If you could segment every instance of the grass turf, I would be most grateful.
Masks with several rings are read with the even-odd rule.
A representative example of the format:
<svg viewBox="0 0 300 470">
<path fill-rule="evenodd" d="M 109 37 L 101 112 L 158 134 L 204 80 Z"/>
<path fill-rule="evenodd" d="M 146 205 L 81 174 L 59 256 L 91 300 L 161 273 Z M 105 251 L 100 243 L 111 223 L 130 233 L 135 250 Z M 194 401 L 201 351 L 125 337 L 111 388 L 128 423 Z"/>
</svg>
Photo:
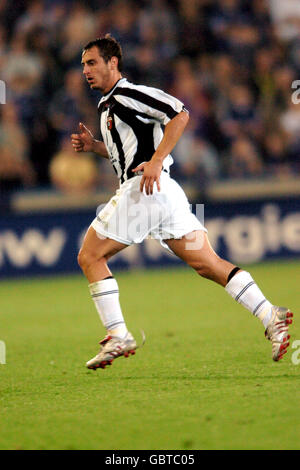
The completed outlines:
<svg viewBox="0 0 300 470">
<path fill-rule="evenodd" d="M 300 366 L 292 363 L 292 355 L 297 350 L 290 348 L 283 360 L 275 364 L 271 359 L 271 344 L 264 339 L 262 324 L 234 301 L 219 286 L 199 278 L 194 272 L 184 269 L 117 273 L 121 296 L 121 302 L 129 328 L 138 339 L 140 327 L 145 330 L 147 338 L 144 348 L 128 359 L 119 358 L 106 370 L 88 371 L 84 363 L 95 354 L 104 332 L 89 296 L 85 278 L 78 276 L 20 281 L 1 281 L 0 339 L 6 343 L 6 364 L 0 364 L 0 449 L 103 449 L 107 450 L 234 449 L 300 449 L 300 410 L 299 406 Z M 295 313 L 290 342 L 300 339 L 299 313 L 300 309 L 300 262 L 264 264 L 248 268 L 267 297 L 276 304 L 288 305 Z"/>
</svg>

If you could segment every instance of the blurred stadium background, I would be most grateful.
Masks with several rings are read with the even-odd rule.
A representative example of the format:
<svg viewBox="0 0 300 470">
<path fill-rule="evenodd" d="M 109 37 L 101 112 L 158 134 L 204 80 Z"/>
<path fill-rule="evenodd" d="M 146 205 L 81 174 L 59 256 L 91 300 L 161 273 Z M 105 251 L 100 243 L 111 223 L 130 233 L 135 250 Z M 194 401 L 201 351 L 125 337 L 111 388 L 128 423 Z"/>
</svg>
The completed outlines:
<svg viewBox="0 0 300 470">
<path fill-rule="evenodd" d="M 191 118 L 188 127 L 173 153 L 175 161 L 171 173 L 184 187 L 192 204 L 205 203 L 205 223 L 209 229 L 211 240 L 218 253 L 240 263 L 255 262 L 271 258 L 300 256 L 300 107 L 298 93 L 300 74 L 300 6 L 298 0 L 195 0 L 86 1 L 70 0 L 1 0 L 0 5 L 0 77 L 6 88 L 5 104 L 0 104 L 0 277 L 77 270 L 76 253 L 83 233 L 93 217 L 97 206 L 107 201 L 117 187 L 117 181 L 109 163 L 92 155 L 74 154 L 68 138 L 82 120 L 98 136 L 96 105 L 100 97 L 95 91 L 90 91 L 82 77 L 80 62 L 82 46 L 91 39 L 109 32 L 122 42 L 125 58 L 125 75 L 132 81 L 159 87 L 181 99 L 189 110 Z M 117 267 L 178 262 L 152 244 L 146 243 L 146 248 L 135 247 L 114 261 Z"/>
</svg>

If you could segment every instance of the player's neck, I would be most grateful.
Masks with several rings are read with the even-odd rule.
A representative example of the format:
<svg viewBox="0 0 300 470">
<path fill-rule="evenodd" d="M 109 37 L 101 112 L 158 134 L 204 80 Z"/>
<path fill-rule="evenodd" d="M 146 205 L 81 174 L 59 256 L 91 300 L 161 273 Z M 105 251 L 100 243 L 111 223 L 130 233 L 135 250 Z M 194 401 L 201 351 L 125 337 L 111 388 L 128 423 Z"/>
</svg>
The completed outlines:
<svg viewBox="0 0 300 470">
<path fill-rule="evenodd" d="M 103 95 L 105 95 L 109 94 L 119 81 L 123 78 L 121 74 L 122 73 L 119 73 L 114 76 L 105 89 L 104 91 L 103 89 Z"/>
</svg>

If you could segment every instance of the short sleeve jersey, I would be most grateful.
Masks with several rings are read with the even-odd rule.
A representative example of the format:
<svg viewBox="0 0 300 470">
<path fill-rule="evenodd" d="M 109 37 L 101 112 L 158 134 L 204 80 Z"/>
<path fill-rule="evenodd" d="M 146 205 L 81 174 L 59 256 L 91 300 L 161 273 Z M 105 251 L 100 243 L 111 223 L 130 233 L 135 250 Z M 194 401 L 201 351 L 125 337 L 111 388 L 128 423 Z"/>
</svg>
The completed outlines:
<svg viewBox="0 0 300 470">
<path fill-rule="evenodd" d="M 131 170 L 143 162 L 149 161 L 163 138 L 163 127 L 181 111 L 187 111 L 182 102 L 176 98 L 158 89 L 142 85 L 131 84 L 126 78 L 121 78 L 115 85 L 110 92 L 103 96 L 98 105 L 101 137 L 107 149 L 110 161 L 121 183 L 136 175 Z M 170 165 L 174 162 L 170 154 L 164 159 L 163 169 L 168 172 Z"/>
</svg>

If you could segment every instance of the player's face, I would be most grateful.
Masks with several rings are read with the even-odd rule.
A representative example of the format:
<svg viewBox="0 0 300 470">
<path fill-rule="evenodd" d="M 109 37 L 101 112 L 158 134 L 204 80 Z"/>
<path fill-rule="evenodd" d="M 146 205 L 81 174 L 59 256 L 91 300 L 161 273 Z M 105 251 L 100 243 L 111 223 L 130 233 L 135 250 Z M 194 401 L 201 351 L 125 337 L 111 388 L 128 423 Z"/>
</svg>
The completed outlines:
<svg viewBox="0 0 300 470">
<path fill-rule="evenodd" d="M 108 91 L 113 87 L 115 80 L 116 67 L 115 66 L 112 58 L 107 64 L 101 56 L 100 56 L 98 48 L 95 46 L 90 49 L 83 52 L 81 61 L 83 68 L 83 73 L 87 81 L 92 89 L 97 89 L 104 93 Z"/>
</svg>

